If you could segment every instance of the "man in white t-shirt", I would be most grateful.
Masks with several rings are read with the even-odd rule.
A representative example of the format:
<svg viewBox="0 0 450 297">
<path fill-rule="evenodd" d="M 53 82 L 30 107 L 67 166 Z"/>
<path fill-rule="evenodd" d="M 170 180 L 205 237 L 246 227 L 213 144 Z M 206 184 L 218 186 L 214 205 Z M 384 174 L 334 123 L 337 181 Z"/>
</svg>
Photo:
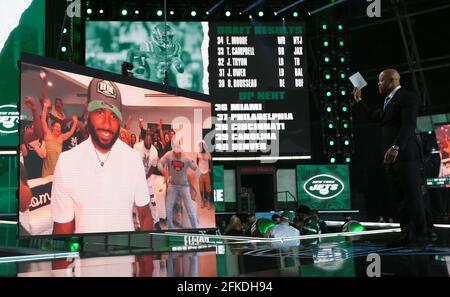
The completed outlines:
<svg viewBox="0 0 450 297">
<path fill-rule="evenodd" d="M 150 197 L 150 208 L 152 215 L 154 225 L 156 230 L 161 230 L 159 222 L 159 218 L 157 210 L 157 206 L 153 188 L 150 178 L 154 171 L 157 166 L 158 158 L 158 153 L 156 149 L 152 144 L 152 139 L 150 133 L 146 133 L 143 141 L 138 142 L 134 146 L 134 150 L 138 151 L 142 160 L 143 165 L 145 170 L 148 188 L 149 193 Z"/>
<path fill-rule="evenodd" d="M 206 142 L 201 140 L 200 145 L 200 151 L 197 155 L 197 164 L 199 168 L 201 174 L 199 178 L 199 188 L 202 199 L 202 209 L 207 205 L 208 209 L 212 209 L 214 202 L 212 196 L 211 176 L 210 176 L 212 164 L 212 158 L 210 153 L 208 152 Z"/>
<path fill-rule="evenodd" d="M 280 219 L 280 223 L 276 225 L 271 229 L 270 229 L 267 237 L 272 238 L 297 237 L 301 235 L 300 234 L 299 230 L 291 226 L 290 225 L 291 219 L 290 217 L 291 215 L 289 211 L 284 211 L 281 216 Z"/>
<path fill-rule="evenodd" d="M 87 126 L 90 137 L 74 148 L 61 154 L 56 165 L 51 197 L 51 212 L 54 223 L 53 234 L 124 232 L 134 231 L 133 208 L 136 205 L 141 230 L 152 230 L 153 228 L 149 204 L 150 202 L 144 168 L 138 153 L 121 141 L 117 141 L 119 134 L 122 117 L 120 109 L 121 103 L 119 89 L 113 82 L 93 78 L 88 89 L 88 104 L 89 117 Z"/>
<path fill-rule="evenodd" d="M 266 234 L 266 237 L 279 239 L 281 240 L 275 240 L 271 242 L 271 247 L 277 249 L 281 249 L 298 246 L 300 245 L 300 241 L 299 237 L 300 235 L 300 231 L 290 225 L 292 214 L 288 211 L 284 211 L 280 218 L 280 223 L 271 228 Z"/>
</svg>

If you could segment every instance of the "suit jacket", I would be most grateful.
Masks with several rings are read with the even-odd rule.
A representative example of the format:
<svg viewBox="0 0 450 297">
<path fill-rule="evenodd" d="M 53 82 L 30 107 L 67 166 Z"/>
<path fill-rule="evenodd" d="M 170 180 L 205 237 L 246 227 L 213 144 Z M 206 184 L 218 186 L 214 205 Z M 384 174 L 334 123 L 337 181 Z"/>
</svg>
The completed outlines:
<svg viewBox="0 0 450 297">
<path fill-rule="evenodd" d="M 396 145 L 400 148 L 397 159 L 398 163 L 402 161 L 421 160 L 421 154 L 420 143 L 415 134 L 416 124 L 416 119 L 418 115 L 419 101 L 418 97 L 413 93 L 407 90 L 402 87 L 398 90 L 390 101 L 385 110 L 381 108 L 376 110 L 372 110 L 363 102 L 363 106 L 370 112 L 372 119 L 381 123 L 382 135 L 382 146 L 384 154 L 391 146 Z"/>
</svg>

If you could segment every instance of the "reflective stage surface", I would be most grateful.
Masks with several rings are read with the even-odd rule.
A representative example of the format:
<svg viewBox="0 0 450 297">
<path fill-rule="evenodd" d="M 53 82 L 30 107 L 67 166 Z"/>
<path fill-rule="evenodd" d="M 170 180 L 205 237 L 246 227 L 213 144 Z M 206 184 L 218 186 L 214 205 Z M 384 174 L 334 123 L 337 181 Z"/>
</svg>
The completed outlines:
<svg viewBox="0 0 450 297">
<path fill-rule="evenodd" d="M 361 232 L 354 236 L 345 233 L 335 234 L 326 234 L 326 237 L 271 242 L 266 239 L 250 238 L 229 238 L 214 236 L 204 236 L 192 234 L 151 234 L 151 249 L 132 247 L 110 247 L 105 250 L 89 251 L 89 244 L 84 243 L 86 251 L 80 251 L 79 257 L 38 261 L 0 263 L 0 271 L 5 275 L 25 277 L 34 276 L 80 277 L 87 276 L 112 276 L 181 277 L 249 276 L 260 277 L 358 277 L 379 272 L 382 277 L 413 276 L 448 277 L 450 273 L 450 228 L 437 228 L 438 240 L 427 246 L 387 248 L 386 244 L 399 236 L 398 229 L 375 234 L 368 232 Z"/>
</svg>

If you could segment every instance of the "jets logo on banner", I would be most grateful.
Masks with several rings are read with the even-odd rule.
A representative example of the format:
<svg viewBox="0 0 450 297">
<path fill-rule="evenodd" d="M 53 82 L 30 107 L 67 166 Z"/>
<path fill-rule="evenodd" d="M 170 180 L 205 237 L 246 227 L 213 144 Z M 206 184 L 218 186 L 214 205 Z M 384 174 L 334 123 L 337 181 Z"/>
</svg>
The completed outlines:
<svg viewBox="0 0 450 297">
<path fill-rule="evenodd" d="M 2 133 L 7 134 L 16 133 L 18 132 L 19 118 L 19 112 L 16 105 L 1 105 L 0 108 L 0 134 Z"/>
<path fill-rule="evenodd" d="M 323 200 L 330 199 L 335 197 L 339 195 L 344 189 L 344 183 L 332 175 L 322 174 L 314 176 L 305 182 L 304 187 L 305 192 L 315 198 Z"/>
</svg>

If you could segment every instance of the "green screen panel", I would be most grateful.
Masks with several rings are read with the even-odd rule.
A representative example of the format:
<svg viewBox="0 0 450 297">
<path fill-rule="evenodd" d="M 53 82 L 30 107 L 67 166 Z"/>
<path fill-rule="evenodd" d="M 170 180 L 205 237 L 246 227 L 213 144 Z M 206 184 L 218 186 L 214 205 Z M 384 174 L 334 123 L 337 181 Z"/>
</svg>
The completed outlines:
<svg viewBox="0 0 450 297">
<path fill-rule="evenodd" d="M 446 123 L 449 121 L 447 114 L 436 114 L 431 116 L 432 122 L 433 124 Z"/>
<path fill-rule="evenodd" d="M 1 31 L 0 40 L 5 42 L 0 42 L 0 71 L 3 75 L 0 81 L 0 146 L 18 146 L 18 119 L 17 106 L 19 99 L 19 83 L 20 71 L 17 63 L 21 57 L 21 52 L 26 52 L 40 55 L 44 55 L 45 47 L 45 0 L 25 0 L 23 1 L 12 1 L 8 3 L 2 3 L 2 8 L 0 12 L 0 16 L 4 25 Z"/>
<path fill-rule="evenodd" d="M 19 246 L 19 242 L 17 238 L 18 232 L 18 225 L 16 224 L 11 224 L 1 223 L 0 226 L 0 246 L 7 247 L 15 247 Z"/>
<path fill-rule="evenodd" d="M 16 193 L 18 188 L 18 184 L 17 157 L 13 156 L 0 156 L 0 213 L 7 214 L 15 214 L 17 211 L 17 202 Z"/>
<path fill-rule="evenodd" d="M 213 172 L 214 176 L 213 181 L 214 194 L 215 210 L 218 211 L 224 211 L 225 209 L 225 205 L 224 184 L 224 166 L 213 166 Z"/>
<path fill-rule="evenodd" d="M 348 165 L 297 165 L 297 187 L 299 204 L 306 205 L 315 210 L 336 210 L 351 209 L 350 190 L 349 174 Z"/>
<path fill-rule="evenodd" d="M 431 116 L 427 116 L 429 115 L 425 116 L 417 117 L 417 129 L 421 132 L 433 131 L 433 125 Z"/>
<path fill-rule="evenodd" d="M 0 277 L 8 277 L 17 276 L 17 263 L 1 263 L 0 266 Z"/>
</svg>

